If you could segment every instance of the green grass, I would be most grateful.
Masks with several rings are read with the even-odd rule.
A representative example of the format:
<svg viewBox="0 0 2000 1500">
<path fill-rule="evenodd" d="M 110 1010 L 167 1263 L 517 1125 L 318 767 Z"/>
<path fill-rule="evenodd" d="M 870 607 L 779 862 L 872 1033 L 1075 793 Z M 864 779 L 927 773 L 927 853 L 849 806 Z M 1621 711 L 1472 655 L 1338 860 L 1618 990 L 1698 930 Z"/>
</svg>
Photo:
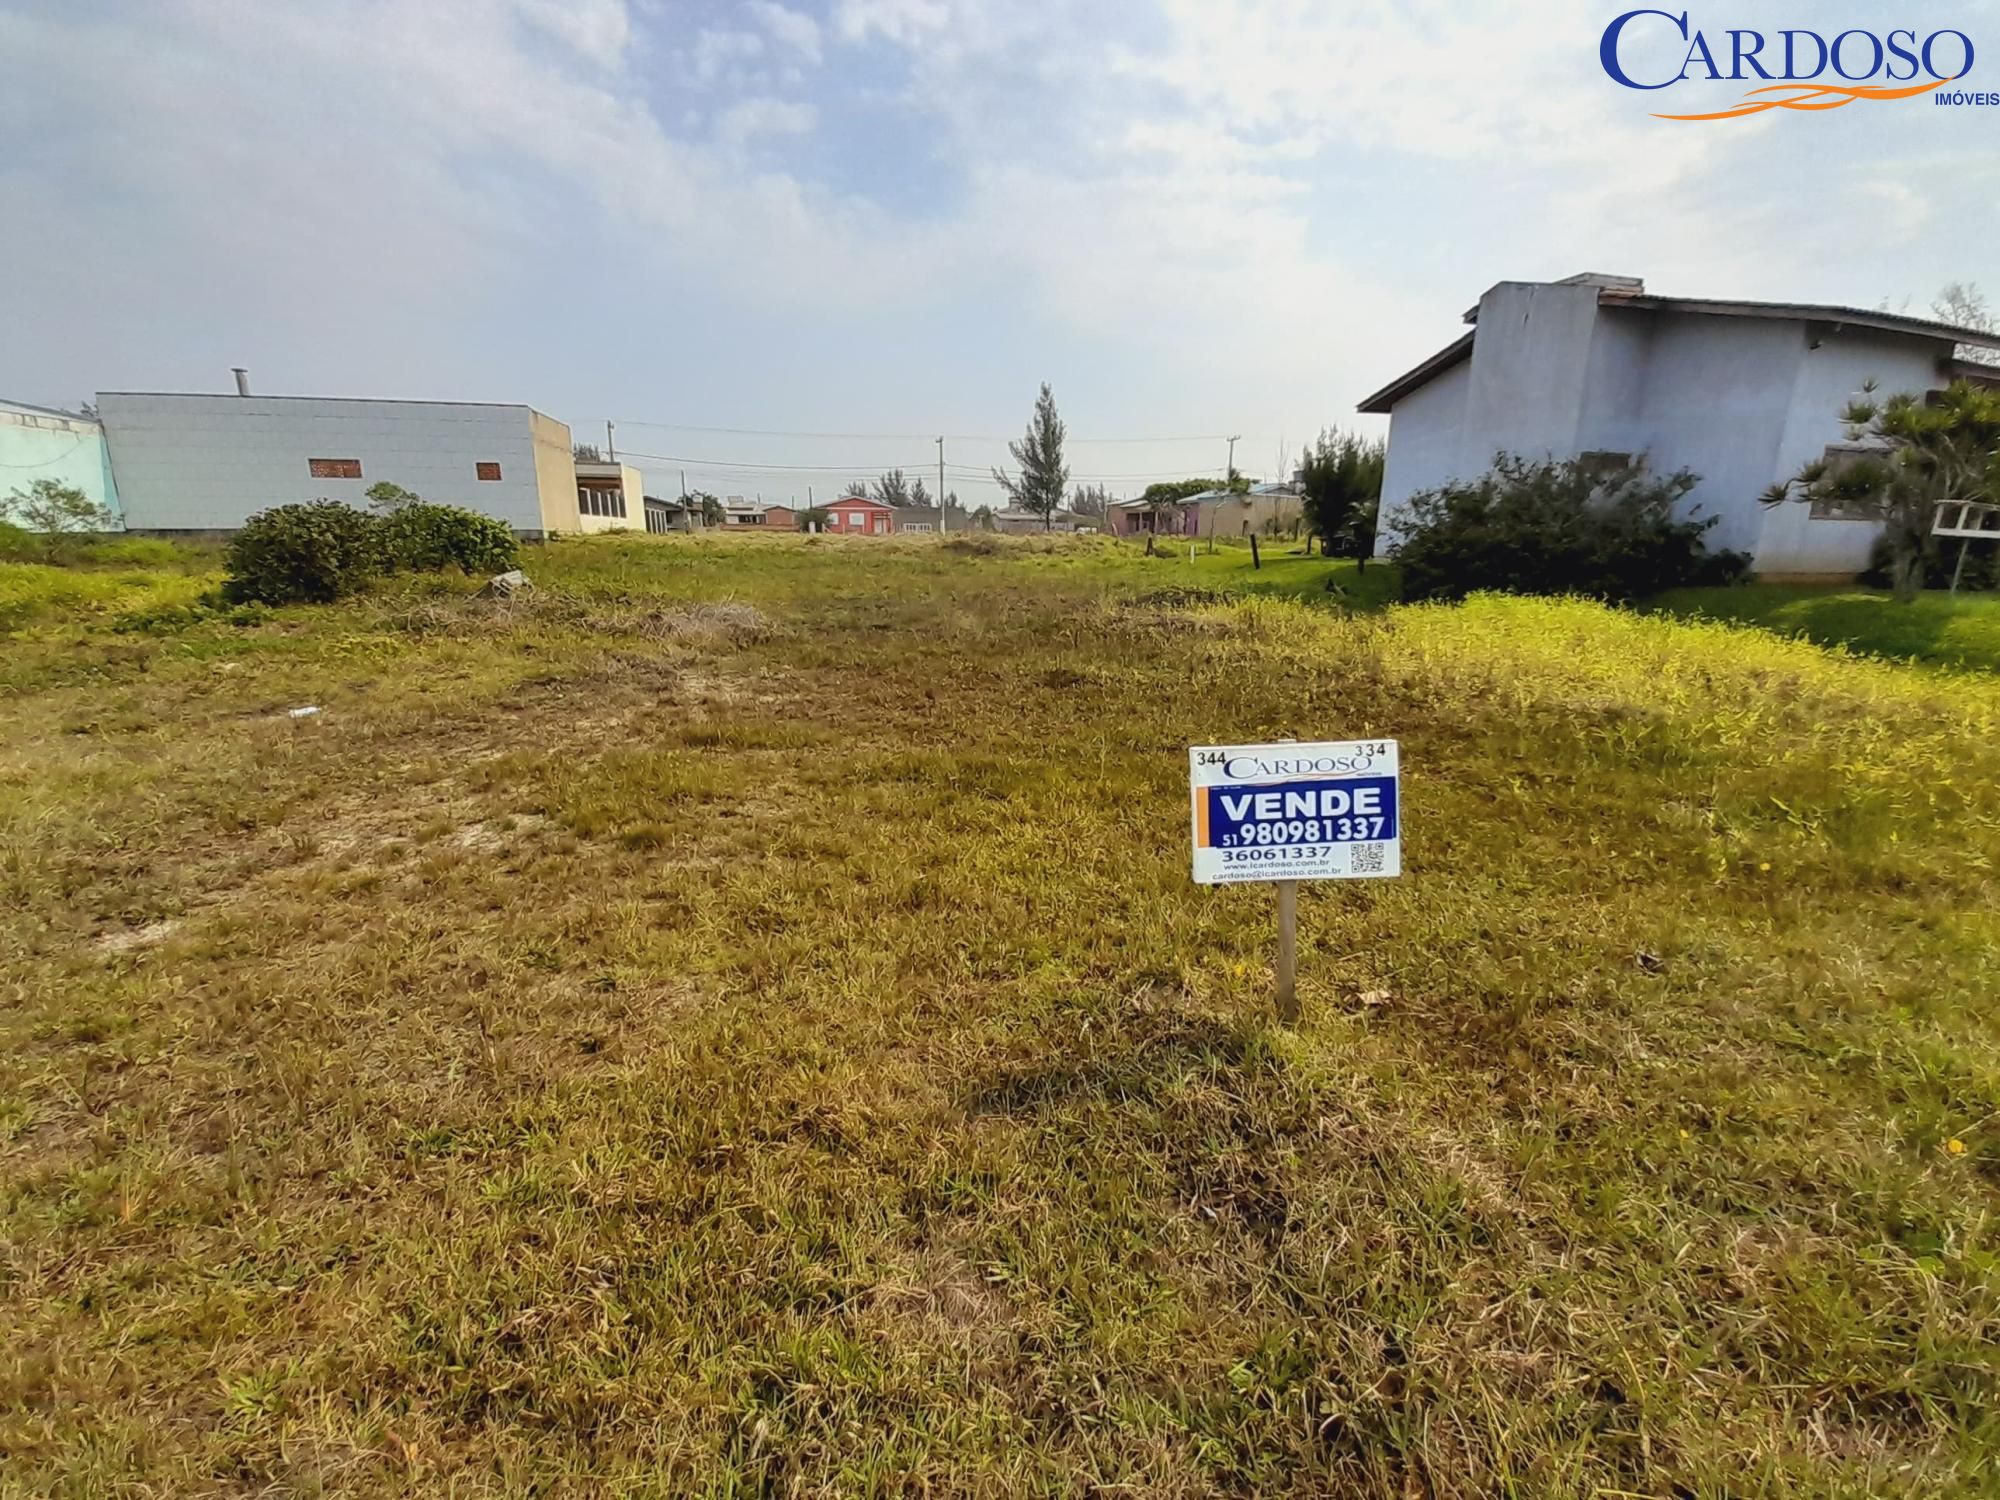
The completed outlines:
<svg viewBox="0 0 2000 1500">
<path fill-rule="evenodd" d="M 1246 583 L 1324 600 L 1327 564 L 1155 557 L 1105 541 L 714 538 L 600 538 L 531 552 L 532 602 L 475 601 L 471 584 L 404 581 L 352 604 L 114 630 L 115 612 L 37 617 L 0 645 L 0 1481 L 9 1493 L 1728 1495 L 1988 1494 L 1997 1487 L 2000 1129 L 2000 686 L 1727 627 L 1528 599 L 1350 614 L 1281 597 L 1208 600 Z M 1301 1025 L 1270 1025 L 1271 893 L 1188 882 L 1185 746 L 1194 741 L 1397 734 L 1408 780 L 1404 880 L 1301 892 Z"/>
<path fill-rule="evenodd" d="M 1762 584 L 1731 588 L 1680 590 L 1661 596 L 1651 607 L 1663 612 L 1738 622 L 1862 653 L 1980 671 L 2000 671 L 2000 598 L 1990 594 L 1961 594 L 1955 599 L 1943 592 L 1928 592 L 1909 604 L 1897 604 L 1887 592 L 1853 587 L 1812 587 Z"/>
</svg>

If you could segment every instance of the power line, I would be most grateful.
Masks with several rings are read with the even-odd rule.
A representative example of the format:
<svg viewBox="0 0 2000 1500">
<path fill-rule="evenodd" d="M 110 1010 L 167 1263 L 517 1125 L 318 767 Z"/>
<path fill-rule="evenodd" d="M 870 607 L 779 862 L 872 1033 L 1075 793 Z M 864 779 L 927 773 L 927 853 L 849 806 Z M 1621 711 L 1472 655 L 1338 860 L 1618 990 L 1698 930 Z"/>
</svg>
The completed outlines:
<svg viewBox="0 0 2000 1500">
<path fill-rule="evenodd" d="M 871 463 L 855 461 L 827 464 L 771 463 L 658 454 L 626 448 L 623 457 L 685 466 L 693 469 L 747 474 L 784 473 L 853 475 L 865 473 L 886 473 L 898 469 L 919 474 L 927 464 L 922 461 Z M 1072 481 L 1136 480 L 1220 475 L 1221 469 L 1211 467 L 1192 466 L 1170 470 L 1131 472 L 1071 472 Z M 963 482 L 994 483 L 989 466 L 953 463 L 947 465 L 950 478 Z"/>
<path fill-rule="evenodd" d="M 665 463 L 684 464 L 690 467 L 716 469 L 738 469 L 759 472 L 839 473 L 870 470 L 884 472 L 899 468 L 909 469 L 921 466 L 924 461 L 882 464 L 847 462 L 826 465 L 767 463 L 733 460 L 721 460 L 647 453 L 629 448 L 623 451 L 626 458 L 643 458 Z"/>
<path fill-rule="evenodd" d="M 936 441 L 936 433 L 890 433 L 824 432 L 674 424 L 618 419 L 619 425 L 663 430 L 733 435 L 800 438 L 824 440 Z M 1226 441 L 1227 435 L 1222 434 L 1168 436 L 1066 437 L 1066 442 L 1077 444 L 1169 444 Z M 951 441 L 1006 443 L 1018 440 L 1013 436 L 946 433 L 945 437 Z"/>
</svg>

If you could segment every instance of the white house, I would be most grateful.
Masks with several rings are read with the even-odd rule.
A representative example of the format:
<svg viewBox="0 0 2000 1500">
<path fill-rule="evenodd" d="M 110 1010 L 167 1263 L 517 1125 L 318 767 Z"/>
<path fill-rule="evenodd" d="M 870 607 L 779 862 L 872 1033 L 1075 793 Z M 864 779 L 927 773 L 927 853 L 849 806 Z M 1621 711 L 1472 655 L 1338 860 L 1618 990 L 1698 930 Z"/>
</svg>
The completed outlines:
<svg viewBox="0 0 2000 1500">
<path fill-rule="evenodd" d="M 574 462 L 580 525 L 585 532 L 620 530 L 652 529 L 646 518 L 643 475 L 636 467 L 613 460 L 596 461 L 579 459 Z"/>
<path fill-rule="evenodd" d="M 1709 544 L 1750 553 L 1756 572 L 1768 576 L 1851 576 L 1865 567 L 1877 524 L 1794 505 L 1764 506 L 1759 495 L 1846 440 L 1840 410 L 1872 379 L 1882 394 L 1939 389 L 1958 376 L 1994 381 L 2000 371 L 1957 359 L 1959 344 L 2000 349 L 2000 335 L 1884 312 L 1825 305 L 1676 298 L 1652 295 L 1634 278 L 1584 275 L 1553 283 L 1501 282 L 1464 316 L 1472 330 L 1361 402 L 1360 411 L 1391 416 L 1378 546 L 1386 552 L 1413 495 L 1454 479 L 1475 479 L 1501 451 L 1532 457 L 1595 457 L 1610 469 L 1642 461 L 1656 473 L 1686 469 L 1701 477 L 1685 503 L 1719 519 Z"/>
<path fill-rule="evenodd" d="M 116 518 L 120 507 L 100 422 L 81 414 L 0 399 L 0 498 L 17 489 L 27 491 L 36 480 L 46 479 L 77 489 Z"/>
<path fill-rule="evenodd" d="M 365 491 L 378 481 L 390 481 L 435 503 L 461 506 L 501 519 L 522 535 L 534 537 L 582 530 L 569 428 L 525 405 L 275 396 L 102 392 L 97 401 L 126 528 L 157 533 L 211 533 L 238 529 L 251 514 L 281 504 L 331 498 L 365 506 Z"/>
</svg>

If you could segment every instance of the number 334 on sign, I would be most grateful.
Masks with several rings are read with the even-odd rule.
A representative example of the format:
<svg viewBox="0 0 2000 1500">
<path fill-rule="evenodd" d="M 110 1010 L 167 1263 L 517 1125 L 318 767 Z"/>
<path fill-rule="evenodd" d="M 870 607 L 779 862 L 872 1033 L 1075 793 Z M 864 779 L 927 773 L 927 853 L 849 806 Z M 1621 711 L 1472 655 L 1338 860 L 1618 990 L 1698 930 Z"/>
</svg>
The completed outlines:
<svg viewBox="0 0 2000 1500">
<path fill-rule="evenodd" d="M 1204 884 L 1346 878 L 1382 878 L 1400 875 L 1400 814 L 1398 745 L 1393 739 L 1364 741 L 1194 747 L 1190 751 L 1194 881 Z"/>
</svg>

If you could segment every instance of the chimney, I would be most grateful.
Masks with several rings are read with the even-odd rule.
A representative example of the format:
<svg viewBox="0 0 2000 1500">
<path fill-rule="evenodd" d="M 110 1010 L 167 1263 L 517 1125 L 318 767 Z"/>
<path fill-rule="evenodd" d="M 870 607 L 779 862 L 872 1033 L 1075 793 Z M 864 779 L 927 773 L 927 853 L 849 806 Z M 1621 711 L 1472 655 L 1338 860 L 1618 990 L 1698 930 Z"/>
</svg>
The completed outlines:
<svg viewBox="0 0 2000 1500">
<path fill-rule="evenodd" d="M 250 393 L 247 368 L 242 367 L 232 367 L 232 372 L 235 378 L 237 393 L 240 397 L 248 397 Z"/>
</svg>

